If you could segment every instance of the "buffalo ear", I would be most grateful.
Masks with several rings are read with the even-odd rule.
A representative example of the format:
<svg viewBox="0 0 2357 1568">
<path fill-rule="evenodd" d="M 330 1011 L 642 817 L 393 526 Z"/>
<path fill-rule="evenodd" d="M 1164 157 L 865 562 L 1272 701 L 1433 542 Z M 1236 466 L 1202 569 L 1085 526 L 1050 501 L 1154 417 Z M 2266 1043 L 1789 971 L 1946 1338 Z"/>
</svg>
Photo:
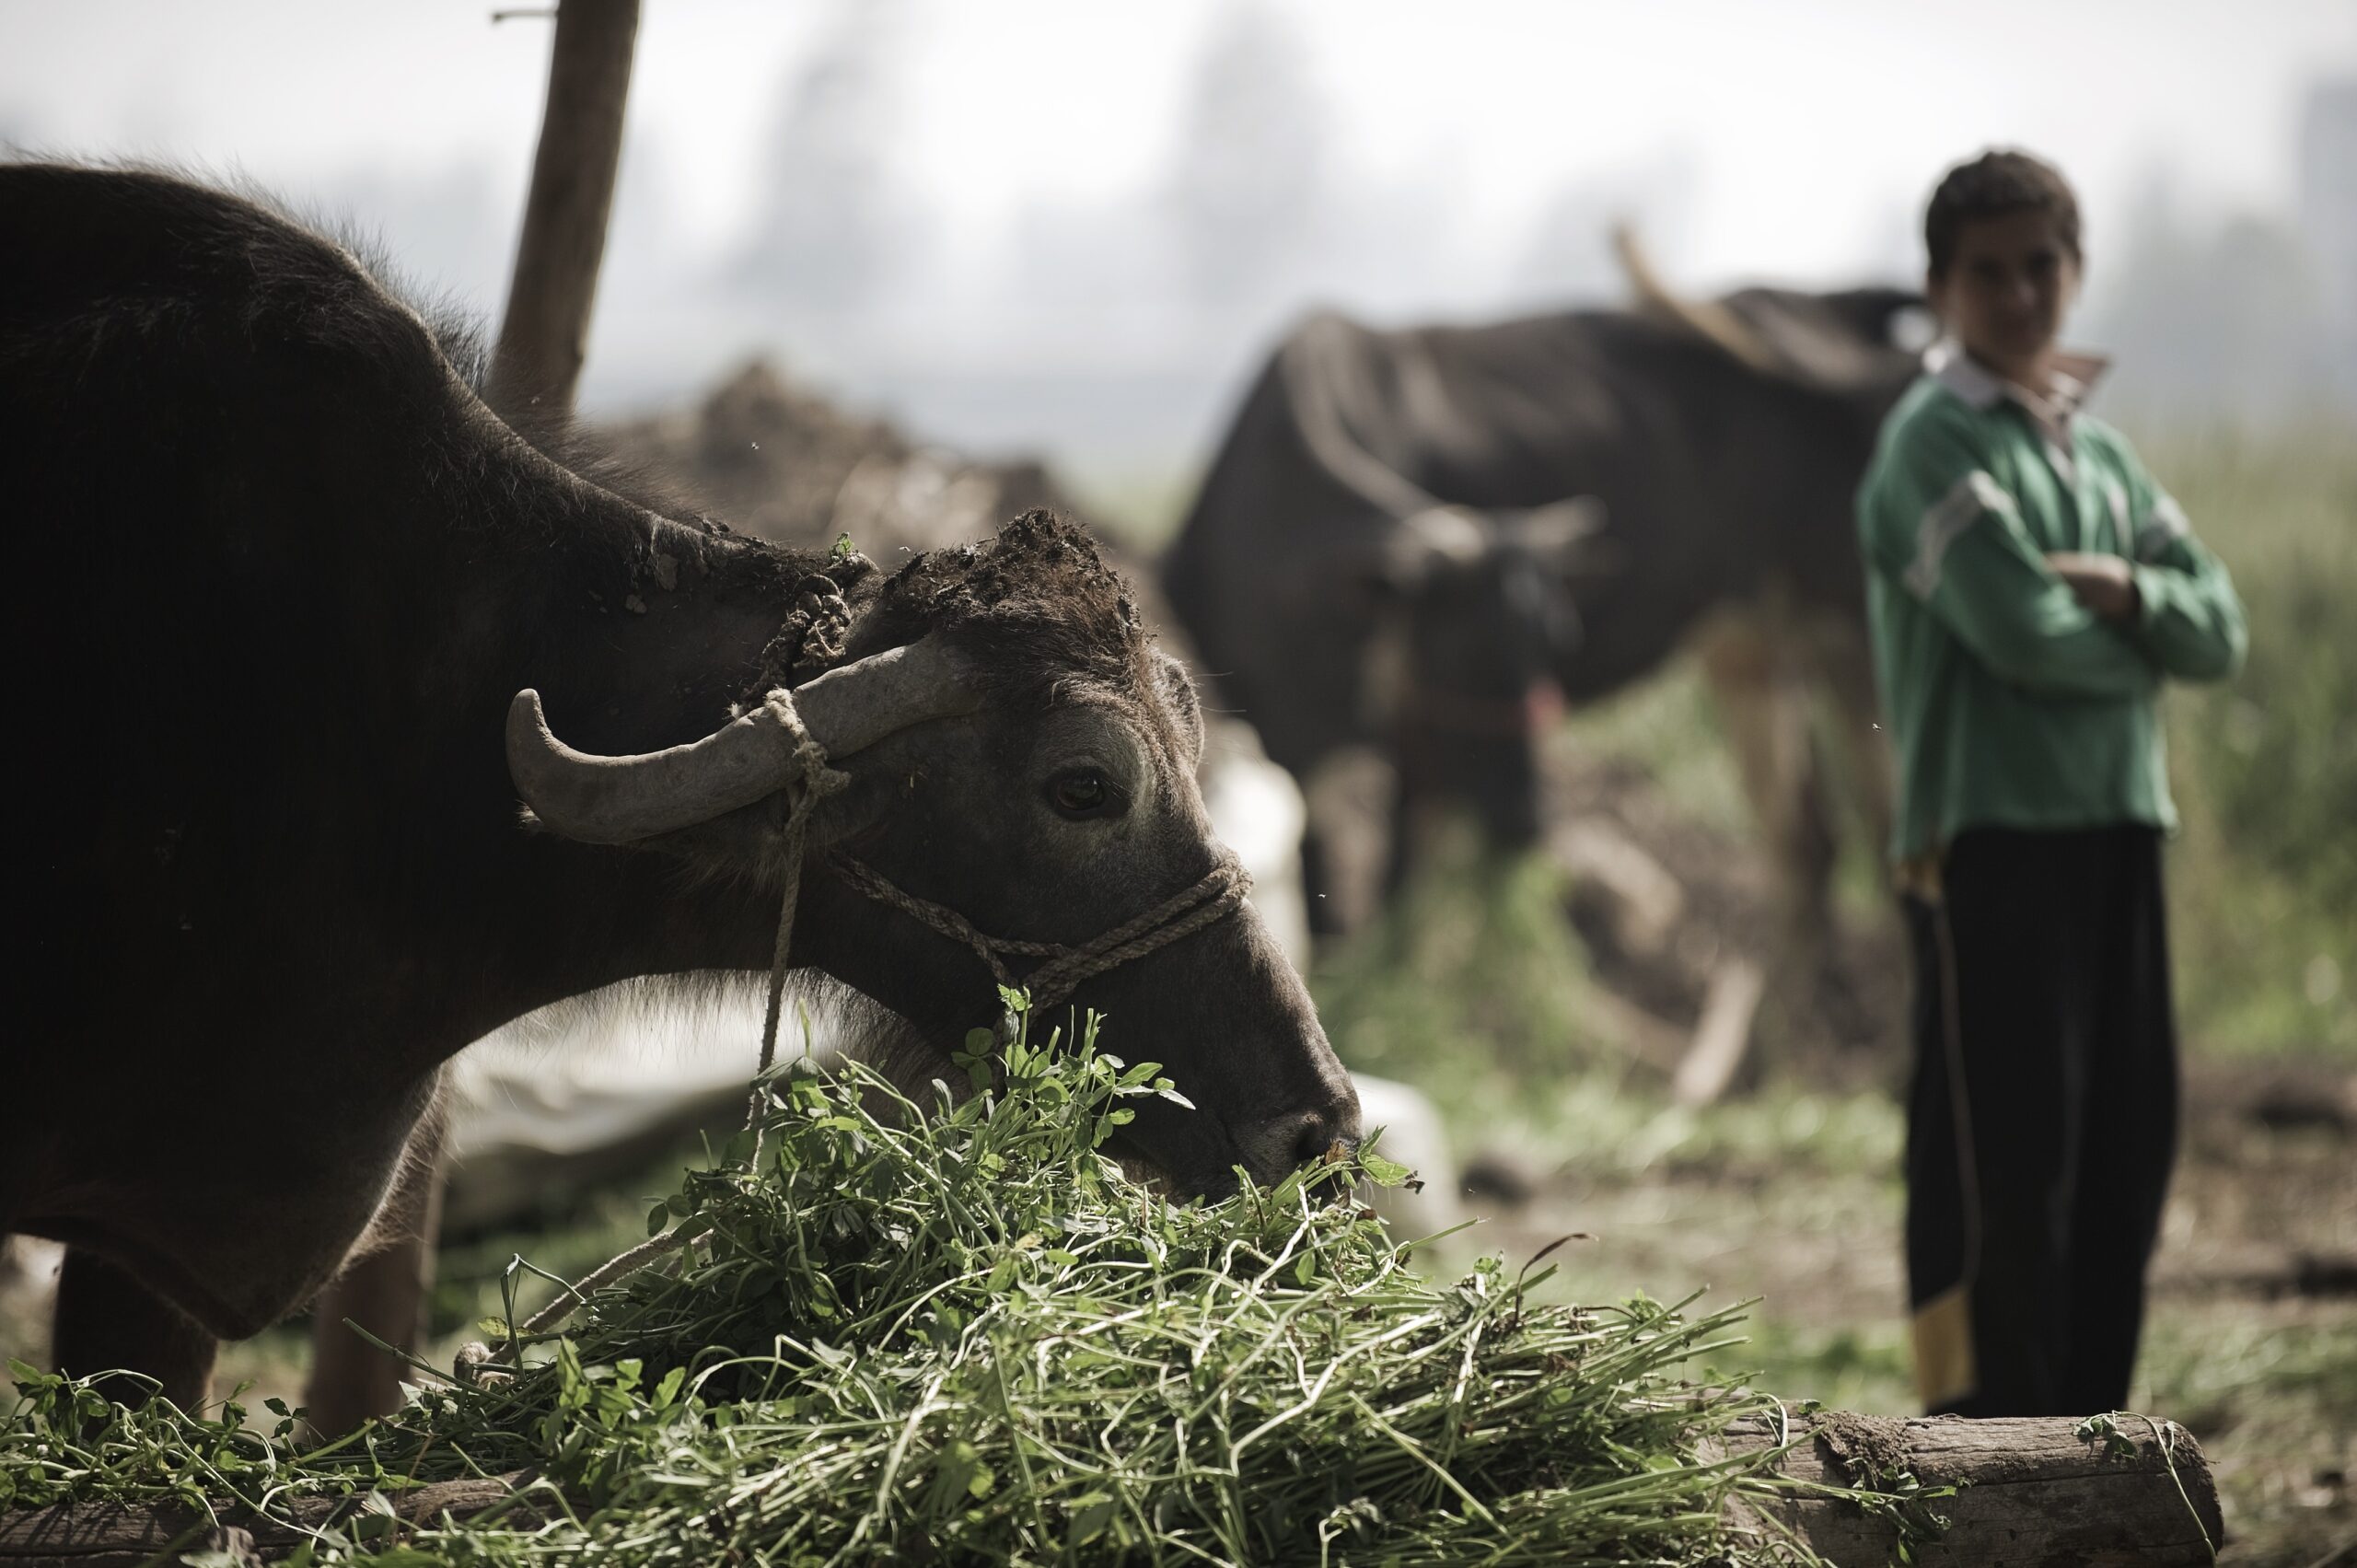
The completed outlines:
<svg viewBox="0 0 2357 1568">
<path fill-rule="evenodd" d="M 1180 735 L 1188 749 L 1189 766 L 1200 765 L 1204 747 L 1204 726 L 1200 699 L 1190 674 L 1184 663 L 1157 646 L 1152 650 L 1155 679 L 1161 694 L 1177 719 Z"/>
</svg>

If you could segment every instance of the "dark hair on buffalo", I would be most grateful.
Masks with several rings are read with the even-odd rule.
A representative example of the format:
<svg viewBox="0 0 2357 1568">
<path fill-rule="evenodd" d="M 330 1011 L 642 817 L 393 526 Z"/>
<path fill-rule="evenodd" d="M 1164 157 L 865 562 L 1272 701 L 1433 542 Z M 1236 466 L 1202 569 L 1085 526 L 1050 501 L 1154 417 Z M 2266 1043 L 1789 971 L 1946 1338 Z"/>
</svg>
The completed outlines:
<svg viewBox="0 0 2357 1568">
<path fill-rule="evenodd" d="M 366 360 L 392 395 L 413 402 L 421 461 L 470 463 L 474 446 L 435 449 L 429 411 L 447 396 L 444 366 L 480 396 L 492 357 L 480 324 L 450 303 L 408 285 L 374 236 L 289 208 L 247 182 L 229 193 L 192 184 L 178 171 L 124 164 L 107 171 L 126 188 L 125 206 L 176 215 L 169 252 L 121 258 L 120 299 L 99 332 L 80 318 L 55 342 L 16 345 L 52 363 L 26 367 L 26 379 L 72 379 L 99 353 L 139 353 L 146 343 L 185 337 L 201 324 L 196 311 L 215 311 L 241 340 L 268 328 Z M 922 554 L 888 577 L 865 556 L 798 548 L 741 536 L 732 548 L 740 567 L 773 575 L 782 633 L 791 633 L 813 587 L 840 605 L 848 637 L 828 636 L 822 656 L 805 635 L 783 634 L 743 697 L 753 703 L 770 687 L 940 631 L 971 653 L 974 677 L 998 697 L 1046 701 L 1091 688 L 1150 691 L 1155 679 L 1145 626 L 1128 583 L 1103 560 L 1081 524 L 1038 509 L 1004 525 L 991 541 Z M 711 535 L 730 531 L 684 495 L 675 477 L 621 461 L 568 420 L 525 410 L 507 418 L 510 429 L 563 468 L 631 504 Z M 13 172 L 30 180 L 70 176 L 64 166 L 25 166 Z M 430 366 L 416 352 L 420 322 L 435 355 Z M 212 284 L 225 275 L 238 285 L 226 292 Z"/>
<path fill-rule="evenodd" d="M 2025 211 L 2041 211 L 2053 219 L 2056 236 L 2074 260 L 2082 260 L 2080 211 L 2074 192 L 2058 169 L 2026 152 L 1994 148 L 1947 171 L 1934 191 L 1925 212 L 1924 233 L 1931 276 L 1944 277 L 1952 261 L 1966 225 Z"/>
<path fill-rule="evenodd" d="M 812 595 L 799 592 L 745 701 L 755 703 L 770 686 L 797 682 L 838 663 L 941 630 L 971 653 L 978 679 L 995 693 L 1035 701 L 1072 694 L 1076 685 L 1132 691 L 1151 680 L 1146 628 L 1126 578 L 1104 561 L 1083 524 L 1048 508 L 1035 508 L 1004 525 L 993 540 L 921 553 L 879 583 L 877 567 L 857 552 L 826 556 L 802 582 L 825 578 L 845 609 L 868 622 L 850 645 L 817 657 L 808 634 Z M 641 506 L 673 518 L 712 524 L 674 475 L 622 459 L 570 418 L 524 414 L 506 418 L 517 434 L 561 465 Z M 411 288 L 376 236 L 314 223 L 334 236 L 384 287 L 416 309 L 460 379 L 480 395 L 490 376 L 492 348 L 480 319 L 449 301 Z"/>
</svg>

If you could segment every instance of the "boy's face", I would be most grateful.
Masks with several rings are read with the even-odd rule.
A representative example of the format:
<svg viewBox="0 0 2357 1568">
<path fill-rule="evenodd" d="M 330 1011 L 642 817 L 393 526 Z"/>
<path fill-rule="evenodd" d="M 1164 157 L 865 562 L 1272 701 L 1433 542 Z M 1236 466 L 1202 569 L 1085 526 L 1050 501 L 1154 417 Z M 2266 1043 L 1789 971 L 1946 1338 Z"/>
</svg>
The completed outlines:
<svg viewBox="0 0 2357 1568">
<path fill-rule="evenodd" d="M 1948 331 L 1975 359 L 2006 377 L 2037 388 L 2042 383 L 2044 366 L 2081 280 L 2079 261 L 2058 234 L 2052 215 L 2035 209 L 2025 209 L 1965 224 L 1946 272 L 1927 278 L 1926 297 Z"/>
</svg>

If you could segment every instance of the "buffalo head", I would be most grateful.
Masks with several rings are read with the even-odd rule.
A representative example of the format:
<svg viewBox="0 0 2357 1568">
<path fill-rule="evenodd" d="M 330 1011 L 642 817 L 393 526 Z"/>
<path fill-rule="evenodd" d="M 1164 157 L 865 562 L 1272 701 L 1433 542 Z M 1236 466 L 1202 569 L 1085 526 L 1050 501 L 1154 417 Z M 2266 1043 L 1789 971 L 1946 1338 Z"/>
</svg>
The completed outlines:
<svg viewBox="0 0 2357 1568">
<path fill-rule="evenodd" d="M 1376 540 L 1371 576 L 1382 606 L 1376 620 L 1385 628 L 1371 645 L 1367 688 L 1387 718 L 1406 799 L 1459 801 L 1471 807 L 1491 843 L 1508 849 L 1528 846 L 1540 834 L 1538 742 L 1562 703 L 1556 675 L 1577 652 L 1581 628 L 1573 584 L 1589 565 L 1603 508 L 1591 498 L 1582 497 L 1532 508 L 1492 509 L 1434 505 L 1412 513 Z"/>
<path fill-rule="evenodd" d="M 830 973 L 906 1019 L 938 1061 L 997 1005 L 987 961 L 944 923 L 1012 942 L 1081 946 L 1213 877 L 1225 863 L 1195 780 L 1203 731 L 1190 677 L 1147 636 L 1126 587 L 1074 525 L 1034 512 L 981 548 L 930 552 L 886 580 L 857 559 L 836 568 L 844 598 L 839 645 L 789 658 L 796 712 L 843 781 L 810 815 L 792 960 Z M 1355 1093 L 1329 1050 L 1303 984 L 1259 916 L 1247 905 L 1080 981 L 1069 1002 L 1107 1016 L 1109 1042 L 1127 1058 L 1158 1060 L 1198 1110 L 1154 1101 L 1125 1132 L 1125 1150 L 1190 1193 L 1226 1191 L 1238 1166 L 1266 1183 L 1359 1132 Z M 510 771 L 541 823 L 576 840 L 669 849 L 714 870 L 782 883 L 785 784 L 798 775 L 792 738 L 760 691 L 748 691 L 743 715 L 694 743 L 631 758 L 587 758 L 554 739 L 531 692 L 520 693 L 510 723 Z M 890 885 L 903 899 L 881 900 L 861 879 Z"/>
</svg>

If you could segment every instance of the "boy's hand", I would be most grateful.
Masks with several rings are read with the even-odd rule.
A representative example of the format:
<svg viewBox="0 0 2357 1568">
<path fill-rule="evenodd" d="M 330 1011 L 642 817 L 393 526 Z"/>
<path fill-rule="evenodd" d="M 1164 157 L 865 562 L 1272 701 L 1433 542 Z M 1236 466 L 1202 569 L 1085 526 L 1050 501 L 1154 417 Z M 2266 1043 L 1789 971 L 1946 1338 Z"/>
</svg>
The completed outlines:
<svg viewBox="0 0 2357 1568">
<path fill-rule="evenodd" d="M 2108 621 L 2122 621 L 2134 618 L 2140 610 L 2140 598 L 2129 561 L 2121 557 L 2106 553 L 2059 552 L 2045 556 L 2048 565 L 2068 585 L 2082 605 L 2099 619 Z"/>
</svg>

